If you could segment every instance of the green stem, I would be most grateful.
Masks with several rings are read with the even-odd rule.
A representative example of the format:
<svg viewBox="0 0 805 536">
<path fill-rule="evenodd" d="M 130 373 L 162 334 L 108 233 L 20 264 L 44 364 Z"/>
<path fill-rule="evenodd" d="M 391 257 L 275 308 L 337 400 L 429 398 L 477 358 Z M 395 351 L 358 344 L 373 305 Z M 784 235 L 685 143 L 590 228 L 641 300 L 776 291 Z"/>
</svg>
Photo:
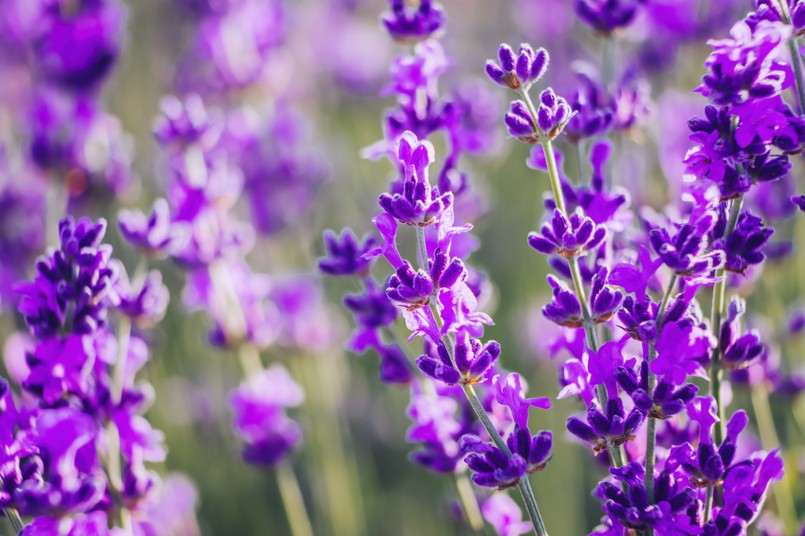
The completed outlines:
<svg viewBox="0 0 805 536">
<path fill-rule="evenodd" d="M 798 100 L 798 107 L 800 114 L 805 113 L 805 76 L 803 73 L 803 69 L 801 57 L 796 36 L 792 36 L 788 41 L 787 44 L 791 58 L 791 65 L 795 75 L 796 92 Z M 792 23 L 787 0 L 776 0 L 780 10 L 783 22 L 788 25 L 792 25 Z"/>
<path fill-rule="evenodd" d="M 780 445 L 780 443 L 769 402 L 769 392 L 764 384 L 752 389 L 752 402 L 763 448 L 768 451 Z M 795 530 L 799 528 L 795 505 L 793 501 L 789 478 L 784 476 L 783 480 L 773 487 L 772 490 L 778 510 L 778 514 L 786 529 Z"/>
<path fill-rule="evenodd" d="M 511 457 L 512 453 L 489 417 L 472 385 L 462 384 L 462 388 L 468 401 L 476 416 L 483 426 L 494 443 L 506 456 Z M 533 525 L 535 533 L 539 536 L 547 536 L 548 534 L 540 512 L 527 474 L 518 480 L 517 484 L 522 496 Z M 439 332 L 444 325 L 436 300 L 430 299 L 429 308 Z M 440 339 L 447 349 L 451 362 L 454 362 L 453 342 L 448 334 L 443 334 Z M 420 252 L 424 254 L 425 248 L 424 230 L 418 226 L 416 234 Z M 420 264 L 426 267 L 427 255 L 420 259 Z"/>
<path fill-rule="evenodd" d="M 2 511 L 6 516 L 10 522 L 16 534 L 20 534 L 25 527 L 25 525 L 16 509 L 12 508 L 7 508 Z"/>
<path fill-rule="evenodd" d="M 719 421 L 714 427 L 714 440 L 717 445 L 723 442 L 725 423 L 725 414 L 723 405 L 721 401 L 721 384 L 722 378 L 721 361 L 722 349 L 718 343 L 713 352 L 710 369 L 711 383 L 711 395 L 716 403 Z M 717 338 L 719 338 L 725 301 L 726 283 L 725 269 L 721 268 L 716 272 L 716 276 L 721 278 L 714 286 L 711 313 L 711 328 Z M 724 237 L 728 237 L 734 231 L 743 203 L 743 195 L 733 201 L 727 226 Z"/>
<path fill-rule="evenodd" d="M 313 531 L 306 510 L 298 481 L 291 467 L 286 461 L 276 466 L 275 472 L 279 490 L 288 518 L 291 530 L 292 536 L 313 536 Z"/>
<path fill-rule="evenodd" d="M 655 458 L 656 436 L 656 419 L 649 414 L 646 435 L 646 458 L 645 465 L 646 469 L 644 482 L 649 504 L 653 504 L 654 500 L 654 488 L 655 480 L 654 476 Z M 657 332 L 659 333 L 662 327 L 664 320 L 664 315 L 669 301 L 678 280 L 678 276 L 674 272 L 661 301 L 656 320 Z M 657 381 L 655 375 L 649 371 L 648 379 L 649 383 L 649 388 L 648 392 L 649 396 L 653 396 Z M 655 347 L 652 343 L 649 347 L 649 362 L 656 358 L 657 351 Z M 654 532 L 653 527 L 647 531 L 648 536 L 653 536 Z"/>
<path fill-rule="evenodd" d="M 574 257 L 569 260 L 571 275 L 576 296 L 581 305 L 587 346 L 593 353 L 598 351 L 599 345 L 592 317 L 589 310 L 580 269 L 578 258 Z M 541 142 L 547 165 L 550 185 L 556 206 L 564 215 L 568 214 L 559 176 L 554 150 L 550 140 L 545 140 Z M 607 448 L 612 466 L 618 468 L 624 466 L 624 454 L 622 447 L 614 445 L 611 441 L 607 441 Z M 605 386 L 602 384 L 597 387 L 597 398 L 601 409 L 605 410 L 608 397 Z M 526 103 L 531 103 L 529 98 Z"/>
<path fill-rule="evenodd" d="M 475 533 L 480 533 L 483 529 L 484 521 L 479 508 L 478 501 L 472 489 L 470 481 L 467 477 L 466 473 L 455 474 L 455 482 L 458 495 L 462 504 L 467 521 Z"/>
</svg>

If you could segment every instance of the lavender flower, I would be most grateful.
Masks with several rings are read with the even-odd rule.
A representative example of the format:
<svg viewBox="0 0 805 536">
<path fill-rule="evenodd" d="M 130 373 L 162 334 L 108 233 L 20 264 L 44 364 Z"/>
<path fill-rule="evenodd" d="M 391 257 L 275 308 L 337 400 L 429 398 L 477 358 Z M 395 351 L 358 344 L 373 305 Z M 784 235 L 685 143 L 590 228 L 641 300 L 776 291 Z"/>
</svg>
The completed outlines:
<svg viewBox="0 0 805 536">
<path fill-rule="evenodd" d="M 585 216 L 582 208 L 578 208 L 568 217 L 561 211 L 555 208 L 550 224 L 544 224 L 539 233 L 533 232 L 528 235 L 528 243 L 535 250 L 546 255 L 557 254 L 569 259 L 581 256 L 601 245 L 606 237 L 606 228 L 597 225 L 589 218 Z"/>
<path fill-rule="evenodd" d="M 247 462 L 257 465 L 275 465 L 287 457 L 301 440 L 301 431 L 298 425 L 285 414 L 285 408 L 301 405 L 305 394 L 281 365 L 273 365 L 243 382 L 230 396 L 230 403 L 234 416 L 233 427 L 235 431 L 245 442 L 243 457 Z"/>
<path fill-rule="evenodd" d="M 391 11 L 385 13 L 381 18 L 382 25 L 395 41 L 403 43 L 422 40 L 432 36 L 444 27 L 445 21 L 443 10 L 439 4 L 430 0 L 420 0 L 412 3 L 405 0 L 390 0 Z"/>
<path fill-rule="evenodd" d="M 573 6 L 579 18 L 599 32 L 607 34 L 630 25 L 634 18 L 640 6 L 644 4 L 646 0 L 574 0 Z"/>
<path fill-rule="evenodd" d="M 330 275 L 342 275 L 361 276 L 367 274 L 372 264 L 372 260 L 365 258 L 366 253 L 373 249 L 376 243 L 375 237 L 367 236 L 360 242 L 352 230 L 348 228 L 343 230 L 339 238 L 331 231 L 325 231 L 324 240 L 327 251 L 327 256 L 319 260 L 318 266 L 321 271 Z"/>
<path fill-rule="evenodd" d="M 442 343 L 438 347 L 438 360 L 427 355 L 423 355 L 417 359 L 417 365 L 424 373 L 433 378 L 449 385 L 459 383 L 467 385 L 471 385 L 481 381 L 500 355 L 500 345 L 495 341 L 490 341 L 484 345 L 476 339 L 470 337 L 466 331 L 462 331 L 457 334 L 451 357 L 451 353 Z"/>
<path fill-rule="evenodd" d="M 520 47 L 516 55 L 508 45 L 504 44 L 500 45 L 498 53 L 499 63 L 488 60 L 486 66 L 486 72 L 491 79 L 498 84 L 514 90 L 528 91 L 529 87 L 542 78 L 547 70 L 549 59 L 546 49 L 540 48 L 535 51 L 529 45 L 524 43 Z"/>
<path fill-rule="evenodd" d="M 586 423 L 574 415 L 567 420 L 567 428 L 569 432 L 584 441 L 591 444 L 595 454 L 607 449 L 609 445 L 619 446 L 633 439 L 637 430 L 642 425 L 646 414 L 634 407 L 627 415 L 624 411 L 623 402 L 619 397 L 608 401 L 606 405 L 606 413 L 602 413 L 599 409 L 594 406 L 589 408 L 586 415 Z"/>
</svg>

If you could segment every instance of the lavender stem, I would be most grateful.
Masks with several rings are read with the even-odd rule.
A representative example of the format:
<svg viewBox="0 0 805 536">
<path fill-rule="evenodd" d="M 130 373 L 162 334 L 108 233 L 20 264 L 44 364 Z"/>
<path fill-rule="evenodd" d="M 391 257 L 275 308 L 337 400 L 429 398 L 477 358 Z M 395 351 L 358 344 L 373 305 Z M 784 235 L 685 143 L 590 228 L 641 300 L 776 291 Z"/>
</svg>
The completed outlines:
<svg viewBox="0 0 805 536">
<path fill-rule="evenodd" d="M 298 481 L 289 463 L 283 462 L 275 467 L 275 472 L 279 490 L 285 509 L 287 513 L 292 535 L 295 536 L 313 536 L 313 531 L 306 510 Z"/>
<path fill-rule="evenodd" d="M 472 489 L 470 481 L 467 477 L 466 473 L 455 474 L 455 481 L 456 487 L 465 515 L 470 526 L 474 532 L 479 533 L 483 530 L 484 523 L 476 497 Z"/>
<path fill-rule="evenodd" d="M 472 385 L 462 384 L 462 388 L 469 403 L 477 417 L 497 447 L 508 456 L 511 457 L 512 453 L 490 419 Z M 539 536 L 549 536 L 540 512 L 529 480 L 525 474 L 517 483 L 529 514 L 534 526 L 535 533 Z M 420 264 L 427 269 L 427 260 L 424 231 L 423 227 L 416 227 L 416 234 L 420 256 Z M 429 307 L 435 323 L 440 331 L 444 323 L 435 300 L 430 300 Z M 451 361 L 453 361 L 453 343 L 448 334 L 440 336 L 450 356 Z"/>
<path fill-rule="evenodd" d="M 3 510 L 3 512 L 10 522 L 16 534 L 20 534 L 25 527 L 25 525 L 16 509 L 12 508 L 7 508 Z"/>
</svg>

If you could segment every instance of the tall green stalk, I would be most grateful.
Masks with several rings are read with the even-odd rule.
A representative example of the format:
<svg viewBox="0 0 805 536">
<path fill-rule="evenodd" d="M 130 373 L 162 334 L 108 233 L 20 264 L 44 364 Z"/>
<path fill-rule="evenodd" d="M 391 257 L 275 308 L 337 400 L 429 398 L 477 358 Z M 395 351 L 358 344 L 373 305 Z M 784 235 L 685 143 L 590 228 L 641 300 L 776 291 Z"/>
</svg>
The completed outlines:
<svg viewBox="0 0 805 536">
<path fill-rule="evenodd" d="M 490 419 L 473 387 L 465 384 L 462 388 L 468 401 L 476 416 L 483 426 L 496 446 L 510 458 L 512 453 Z M 535 532 L 539 536 L 549 536 L 544 521 L 538 507 L 536 499 L 527 474 L 518 480 L 517 485 L 521 493 Z M 427 259 L 424 230 L 422 227 L 415 227 L 421 266 L 423 269 L 427 268 Z M 435 300 L 430 300 L 429 309 L 436 325 L 440 331 L 444 324 L 442 317 Z M 441 335 L 442 342 L 445 346 L 452 362 L 454 363 L 454 346 L 449 334 Z"/>
</svg>

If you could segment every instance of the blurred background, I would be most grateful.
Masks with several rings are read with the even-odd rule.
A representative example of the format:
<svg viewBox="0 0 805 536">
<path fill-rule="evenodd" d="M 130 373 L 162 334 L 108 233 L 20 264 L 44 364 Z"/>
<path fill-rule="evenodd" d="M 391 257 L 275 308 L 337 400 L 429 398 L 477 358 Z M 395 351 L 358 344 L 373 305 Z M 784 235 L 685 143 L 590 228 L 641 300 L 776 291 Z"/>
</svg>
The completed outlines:
<svg viewBox="0 0 805 536">
<path fill-rule="evenodd" d="M 353 321 L 340 304 L 342 296 L 355 290 L 351 282 L 320 277 L 314 260 L 323 254 L 322 231 L 349 226 L 360 235 L 372 230 L 377 198 L 395 172 L 387 162 L 362 159 L 360 151 L 383 138 L 382 117 L 395 99 L 381 95 L 393 59 L 411 48 L 393 43 L 377 22 L 388 4 L 379 0 L 262 0 L 251 11 L 211 0 L 138 0 L 126 2 L 125 36 L 118 60 L 98 97 L 105 112 L 120 122 L 95 139 L 97 152 L 132 170 L 122 186 L 109 189 L 103 180 L 77 184 L 69 170 L 25 164 L 33 134 L 32 97 L 38 90 L 30 59 L 6 33 L 0 126 L 5 158 L 1 187 L 10 189 L 21 181 L 40 180 L 47 202 L 28 211 L 18 203 L 0 204 L 0 235 L 18 235 L 32 217 L 50 224 L 44 237 L 29 240 L 24 254 L 12 249 L 3 253 L 3 282 L 31 276 L 34 256 L 55 243 L 55 228 L 67 194 L 71 213 L 107 217 L 116 254 L 133 273 L 139 256 L 121 240 L 115 222 L 121 208 L 147 209 L 167 188 L 166 158 L 154 140 L 153 127 L 162 96 L 199 92 L 210 110 L 242 108 L 253 114 L 254 147 L 240 155 L 247 185 L 234 211 L 257 227 L 256 243 L 247 259 L 254 271 L 270 275 L 283 308 L 281 337 L 261 354 L 265 363 L 283 362 L 306 391 L 306 403 L 290 412 L 305 431 L 302 445 L 292 458 L 316 535 L 438 535 L 471 533 L 457 517 L 454 481 L 408 462 L 413 446 L 406 443 L 408 388 L 379 383 L 377 358 L 371 352 L 358 357 L 344 349 Z M 487 275 L 495 296 L 484 308 L 496 320 L 486 333 L 503 344 L 503 363 L 529 380 L 529 395 L 555 397 L 559 390 L 555 365 L 546 356 L 546 327 L 539 312 L 548 294 L 546 261 L 528 248 L 524 237 L 542 220 L 546 175 L 525 166 L 530 147 L 506 137 L 502 122 L 507 95 L 484 77 L 484 64 L 502 42 L 546 47 L 552 58 L 547 83 L 569 99 L 583 82 L 576 73 L 599 72 L 606 63 L 620 76 L 632 69 L 640 74 L 648 108 L 638 124 L 616 137 L 608 173 L 630 192 L 632 204 L 659 211 L 678 195 L 687 143 L 687 119 L 701 112 L 705 101 L 694 94 L 708 50 L 704 40 L 725 35 L 731 23 L 752 7 L 749 1 L 662 0 L 618 37 L 615 49 L 577 20 L 568 0 L 444 0 L 448 27 L 441 41 L 451 64 L 439 82 L 443 95 L 463 95 L 484 138 L 483 149 L 461 161 L 484 207 L 474 226 L 482 244 L 470 261 Z M 186 474 L 197 490 L 197 526 L 202 534 L 290 534 L 273 474 L 244 464 L 240 456 L 241 445 L 231 431 L 227 393 L 242 380 L 234 353 L 209 346 L 210 318 L 183 305 L 184 272 L 165 260 L 152 265 L 161 269 L 172 296 L 168 312 L 151 336 L 152 359 L 143 372 L 157 393 L 147 418 L 165 434 L 168 455 L 159 472 Z M 552 411 L 538 413 L 538 428 L 553 430 L 557 446 L 549 469 L 531 478 L 547 524 L 553 535 L 584 534 L 600 521 L 600 506 L 590 493 L 606 470 L 594 464 L 588 448 L 569 440 L 563 426 L 567 416 L 582 409 L 577 401 L 557 400 Z M 746 294 L 754 288 L 749 308 L 767 313 L 755 323 L 767 331 L 786 370 L 797 370 L 805 345 L 784 330 L 801 289 L 802 253 L 790 263 L 769 262 L 761 278 L 754 274 L 740 288 Z M 770 395 L 790 467 L 799 468 L 803 441 L 802 400 Z M 14 297 L 3 296 L 2 331 L 7 357 L 24 323 L 14 310 Z M 585 142 L 578 160 L 575 146 L 561 140 L 567 175 L 589 175 Z M 779 240 L 803 240 L 800 223 L 784 222 L 778 228 Z M 257 73 L 222 90 L 216 78 L 237 77 L 250 68 Z M 736 387 L 735 406 L 751 407 L 749 395 Z M 802 491 L 798 471 L 788 471 L 789 484 Z M 771 199 L 788 199 L 784 189 L 761 193 Z M 436 140 L 437 163 L 445 148 Z"/>
</svg>

